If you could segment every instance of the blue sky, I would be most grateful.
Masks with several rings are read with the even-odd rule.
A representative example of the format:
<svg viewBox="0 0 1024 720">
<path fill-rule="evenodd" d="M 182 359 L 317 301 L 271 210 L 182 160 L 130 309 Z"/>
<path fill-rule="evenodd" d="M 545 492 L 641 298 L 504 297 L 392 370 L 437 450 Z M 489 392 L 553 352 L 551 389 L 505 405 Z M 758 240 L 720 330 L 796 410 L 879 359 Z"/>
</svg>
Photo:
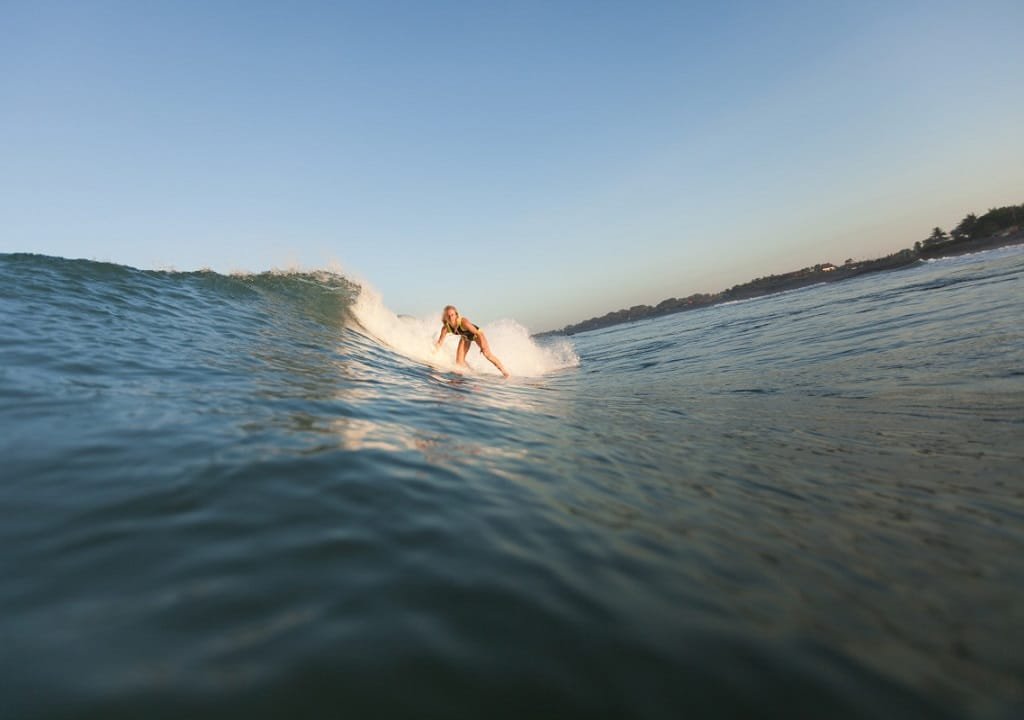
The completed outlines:
<svg viewBox="0 0 1024 720">
<path fill-rule="evenodd" d="M 937 225 L 949 229 L 968 212 L 1024 201 L 1024 3 L 1018 2 L 522 2 L 37 2 L 0 2 L 0 252 L 31 252 L 105 260 L 146 268 L 238 270 L 336 267 L 375 286 L 395 312 L 422 315 L 453 302 L 478 323 L 512 317 L 537 332 L 631 305 L 725 288 L 739 282 L 820 262 L 873 257 L 910 246 Z"/>
</svg>

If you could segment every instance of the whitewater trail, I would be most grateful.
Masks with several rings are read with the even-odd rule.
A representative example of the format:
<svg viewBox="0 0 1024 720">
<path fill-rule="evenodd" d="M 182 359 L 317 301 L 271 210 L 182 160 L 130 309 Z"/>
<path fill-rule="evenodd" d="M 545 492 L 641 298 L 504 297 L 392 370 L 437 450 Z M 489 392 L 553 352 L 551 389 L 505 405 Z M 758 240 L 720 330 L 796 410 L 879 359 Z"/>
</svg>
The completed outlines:
<svg viewBox="0 0 1024 720">
<path fill-rule="evenodd" d="M 405 357 L 449 372 L 463 372 L 455 363 L 458 338 L 449 334 L 441 347 L 435 351 L 435 343 L 440 331 L 440 308 L 436 314 L 417 317 L 398 315 L 384 304 L 381 294 L 369 285 L 364 284 L 352 306 L 352 314 L 363 331 Z M 513 376 L 532 377 L 579 365 L 579 359 L 570 340 L 561 337 L 538 345 L 525 327 L 511 319 L 502 319 L 480 327 L 486 334 L 492 352 L 498 357 Z M 473 373 L 499 375 L 498 371 L 481 353 L 475 343 L 467 355 L 466 361 Z"/>
</svg>

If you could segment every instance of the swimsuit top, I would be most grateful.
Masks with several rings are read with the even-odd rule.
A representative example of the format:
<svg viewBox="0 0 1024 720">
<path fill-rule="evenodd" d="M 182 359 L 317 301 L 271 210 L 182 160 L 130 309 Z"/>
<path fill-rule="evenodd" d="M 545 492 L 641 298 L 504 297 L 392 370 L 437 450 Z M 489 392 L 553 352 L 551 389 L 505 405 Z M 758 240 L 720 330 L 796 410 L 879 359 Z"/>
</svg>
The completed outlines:
<svg viewBox="0 0 1024 720">
<path fill-rule="evenodd" d="M 463 327 L 461 323 L 463 318 L 459 315 L 454 327 L 446 320 L 444 323 L 445 328 L 450 332 L 466 338 L 472 341 L 476 339 L 476 333 Z"/>
</svg>

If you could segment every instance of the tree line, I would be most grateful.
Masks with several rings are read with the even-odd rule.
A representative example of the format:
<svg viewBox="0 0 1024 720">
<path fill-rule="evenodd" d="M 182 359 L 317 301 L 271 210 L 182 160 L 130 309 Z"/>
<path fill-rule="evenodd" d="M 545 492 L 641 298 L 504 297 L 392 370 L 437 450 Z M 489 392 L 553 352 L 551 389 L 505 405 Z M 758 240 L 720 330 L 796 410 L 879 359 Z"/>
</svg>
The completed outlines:
<svg viewBox="0 0 1024 720">
<path fill-rule="evenodd" d="M 972 213 L 967 214 L 948 234 L 939 227 L 935 227 L 929 237 L 915 244 L 915 251 L 920 252 L 970 240 L 989 238 L 1004 232 L 1018 230 L 1024 221 L 1024 204 L 991 209 L 980 217 Z"/>
<path fill-rule="evenodd" d="M 818 283 L 838 281 L 862 274 L 908 266 L 922 259 L 982 250 L 1007 244 L 1024 242 L 1024 204 L 991 209 L 979 217 L 972 212 L 967 215 L 948 233 L 936 226 L 928 237 L 915 243 L 913 249 L 905 249 L 881 258 L 856 262 L 849 258 L 840 266 L 824 263 L 783 274 L 761 277 L 717 293 L 696 293 L 684 298 L 667 298 L 655 306 L 638 305 L 569 325 L 554 333 L 571 335 L 580 332 L 717 304 L 723 302 L 752 298 Z"/>
</svg>

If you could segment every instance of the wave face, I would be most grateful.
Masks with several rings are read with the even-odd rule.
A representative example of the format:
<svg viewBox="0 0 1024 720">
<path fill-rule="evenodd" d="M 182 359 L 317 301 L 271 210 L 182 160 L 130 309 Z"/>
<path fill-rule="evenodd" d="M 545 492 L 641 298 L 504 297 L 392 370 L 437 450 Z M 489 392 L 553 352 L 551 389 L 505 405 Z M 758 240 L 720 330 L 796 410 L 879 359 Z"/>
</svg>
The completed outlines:
<svg viewBox="0 0 1024 720">
<path fill-rule="evenodd" d="M 0 717 L 531 717 L 1012 717 L 1024 707 L 1022 636 L 1024 401 L 1024 252 L 1011 248 L 562 338 L 536 341 L 511 319 L 485 327 L 493 349 L 515 376 L 504 382 L 474 349 L 469 373 L 454 373 L 454 342 L 433 354 L 438 319 L 397 317 L 372 290 L 332 273 L 273 273 L 246 276 L 142 271 L 110 264 L 28 255 L 0 255 L 0 639 Z"/>
</svg>

